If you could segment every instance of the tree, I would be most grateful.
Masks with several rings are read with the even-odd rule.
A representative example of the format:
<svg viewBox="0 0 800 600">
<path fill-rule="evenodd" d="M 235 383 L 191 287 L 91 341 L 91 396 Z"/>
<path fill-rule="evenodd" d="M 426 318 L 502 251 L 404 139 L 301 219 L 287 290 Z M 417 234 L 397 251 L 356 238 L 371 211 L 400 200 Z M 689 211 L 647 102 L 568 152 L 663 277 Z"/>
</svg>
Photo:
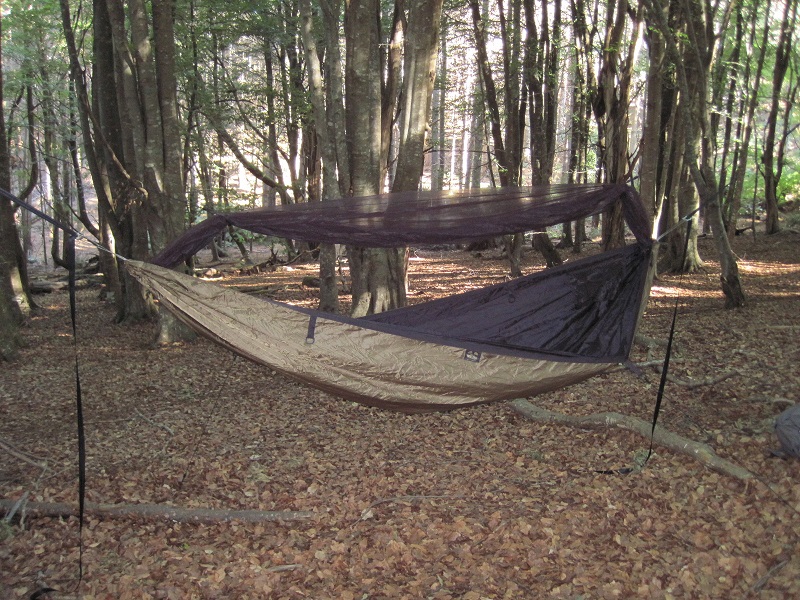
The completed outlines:
<svg viewBox="0 0 800 600">
<path fill-rule="evenodd" d="M 629 115 L 631 88 L 639 24 L 641 20 L 641 7 L 634 12 L 627 0 L 606 3 L 605 32 L 602 48 L 602 58 L 598 74 L 597 95 L 594 101 L 594 110 L 597 123 L 604 182 L 621 183 L 629 181 L 633 170 L 629 156 Z M 624 246 L 623 218 L 618 207 L 603 215 L 603 240 L 606 248 Z M 633 21 L 633 32 L 627 35 L 629 12 Z"/>
<path fill-rule="evenodd" d="M 495 158 L 501 187 L 515 187 L 520 185 L 523 154 L 523 139 L 527 97 L 521 57 L 521 2 L 517 0 L 510 3 L 507 16 L 501 2 L 499 6 L 501 51 L 503 74 L 503 113 L 501 107 L 488 49 L 486 22 L 478 0 L 469 0 L 478 66 Z M 513 278 L 522 275 L 520 260 L 523 237 L 522 232 L 511 236 L 506 236 L 505 244 L 510 263 L 510 273 Z"/>
<path fill-rule="evenodd" d="M 778 198 L 777 189 L 780 178 L 781 164 L 780 152 L 776 150 L 776 133 L 778 125 L 778 114 L 781 102 L 781 92 L 786 74 L 789 67 L 792 50 L 792 38 L 797 22 L 797 0 L 787 0 L 784 4 L 784 10 L 781 21 L 776 49 L 772 83 L 772 93 L 769 113 L 766 123 L 766 133 L 762 155 L 762 161 L 764 165 L 766 218 L 765 228 L 767 234 L 773 234 L 778 232 L 780 228 L 778 218 Z"/>
<path fill-rule="evenodd" d="M 331 195 L 346 194 L 345 185 L 340 186 L 336 174 L 336 147 L 335 143 L 336 129 L 329 121 L 324 88 L 322 67 L 314 29 L 314 17 L 310 0 L 301 0 L 300 5 L 301 22 L 300 27 L 308 74 L 310 99 L 314 117 L 314 132 L 317 138 L 322 172 L 322 177 L 319 201 L 331 199 Z M 321 244 L 320 249 L 320 310 L 334 312 L 338 311 L 338 285 L 336 277 L 336 247 L 330 244 Z M 338 35 L 327 34 L 334 39 L 328 41 L 324 41 L 322 45 L 338 44 Z M 335 68 L 340 69 L 338 61 Z M 331 12 L 330 5 L 327 12 Z M 331 114 L 335 113 L 331 107 Z"/>
<path fill-rule="evenodd" d="M 68 0 L 61 0 L 62 23 L 70 57 L 70 75 L 77 94 L 84 149 L 98 198 L 101 227 L 101 243 L 108 249 L 130 258 L 144 259 L 158 251 L 184 228 L 185 205 L 176 90 L 174 16 L 174 0 L 155 0 L 147 6 L 142 0 L 129 0 L 125 6 L 121 0 L 95 0 L 93 4 L 93 98 L 89 91 L 78 51 Z M 147 316 L 151 310 L 138 287 L 132 280 L 123 279 L 119 319 L 134 319 Z M 161 333 L 162 341 L 184 334 L 175 322 L 164 318 Z M 109 280 L 118 281 L 118 267 L 110 252 L 105 258 L 105 273 Z"/>
<path fill-rule="evenodd" d="M 738 273 L 738 264 L 730 246 L 722 216 L 718 186 L 713 164 L 715 141 L 712 137 L 707 107 L 709 71 L 713 57 L 712 48 L 716 12 L 710 4 L 704 4 L 702 0 L 679 0 L 691 45 L 691 51 L 681 52 L 675 31 L 668 25 L 666 9 L 659 0 L 646 0 L 647 10 L 651 25 L 657 28 L 664 40 L 677 74 L 677 84 L 684 102 L 689 106 L 677 127 L 682 130 L 684 138 L 683 150 L 686 164 L 706 215 L 709 220 L 720 257 L 722 289 L 726 299 L 726 308 L 742 307 L 745 299 Z M 699 152 L 692 136 L 693 131 L 699 133 Z"/>
<path fill-rule="evenodd" d="M 561 44 L 561 0 L 541 3 L 541 27 L 537 30 L 535 20 L 535 9 L 532 0 L 525 0 L 524 4 L 526 24 L 529 33 L 524 60 L 525 70 L 524 79 L 527 90 L 530 122 L 531 184 L 548 184 L 552 181 L 556 149 L 555 144 L 558 107 L 558 81 L 559 51 Z M 546 232 L 535 232 L 533 238 L 533 247 L 543 254 L 548 267 L 561 264 L 562 260 Z M 547 19 L 552 5 L 552 22 Z"/>
<path fill-rule="evenodd" d="M 487 28 L 478 0 L 469 0 L 478 65 L 501 187 L 522 185 L 525 124 L 529 112 L 531 132 L 530 137 L 531 178 L 533 184 L 548 184 L 552 176 L 555 150 L 555 129 L 557 110 L 557 83 L 558 51 L 560 39 L 561 2 L 552 3 L 552 25 L 549 19 L 549 3 L 543 2 L 541 8 L 541 27 L 536 26 L 536 9 L 532 0 L 512 0 L 506 11 L 502 2 L 498 2 L 502 65 L 502 87 L 496 84 L 488 51 Z M 510 260 L 512 277 L 521 276 L 520 257 L 524 238 L 522 232 L 506 238 L 506 251 Z M 561 263 L 561 259 L 545 232 L 540 232 L 534 235 L 534 246 L 543 253 L 549 266 Z M 521 38 L 523 11 L 528 36 L 524 44 Z"/>
<path fill-rule="evenodd" d="M 720 187 L 727 190 L 725 197 L 725 213 L 729 237 L 735 236 L 737 219 L 741 203 L 750 152 L 750 147 L 756 109 L 758 105 L 764 64 L 767 51 L 770 26 L 771 1 L 767 0 L 763 12 L 764 17 L 761 28 L 760 43 L 756 45 L 760 10 L 762 6 L 761 2 L 755 1 L 748 5 L 750 25 L 746 47 L 746 58 L 743 71 L 737 72 L 738 77 L 731 76 L 729 93 L 733 98 L 737 89 L 747 91 L 740 99 L 735 113 L 737 123 L 734 150 L 732 154 L 729 181 L 729 185 L 725 186 L 725 163 L 722 164 Z M 743 35 L 745 12 L 741 11 L 737 16 L 737 35 Z M 726 135 L 723 144 L 728 147 L 728 130 L 733 128 L 727 122 L 732 119 L 730 114 L 726 120 Z M 755 74 L 752 73 L 755 62 Z"/>
<path fill-rule="evenodd" d="M 10 360 L 14 358 L 20 343 L 17 328 L 30 310 L 26 289 L 27 281 L 24 258 L 15 220 L 15 208 L 8 198 L 0 196 L 0 360 Z M 11 191 L 10 159 L 4 107 L 4 90 L 2 42 L 2 4 L 0 1 L 0 189 Z"/>
<path fill-rule="evenodd" d="M 381 86 L 381 68 L 379 18 L 379 4 L 371 0 L 355 0 L 349 4 L 345 16 L 346 54 L 346 128 L 349 145 L 350 183 L 353 195 L 360 196 L 379 193 L 382 188 L 382 165 L 388 163 L 383 154 L 392 144 L 383 144 L 381 125 L 386 111 L 382 103 L 386 89 Z M 416 189 L 422 173 L 422 155 L 429 116 L 442 2 L 409 2 L 407 14 L 396 14 L 395 23 L 406 22 L 404 69 L 399 152 L 394 191 Z M 355 316 L 371 314 L 404 305 L 406 301 L 406 249 L 349 248 L 353 301 L 351 313 Z"/>
</svg>

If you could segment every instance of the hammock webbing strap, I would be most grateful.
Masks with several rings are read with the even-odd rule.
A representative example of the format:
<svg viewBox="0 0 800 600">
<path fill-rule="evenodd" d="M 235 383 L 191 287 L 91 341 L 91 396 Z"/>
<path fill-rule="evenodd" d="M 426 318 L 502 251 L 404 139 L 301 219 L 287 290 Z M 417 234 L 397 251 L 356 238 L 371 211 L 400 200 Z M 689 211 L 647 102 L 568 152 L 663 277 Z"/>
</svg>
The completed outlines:
<svg viewBox="0 0 800 600">
<path fill-rule="evenodd" d="M 678 312 L 681 297 L 680 294 L 676 296 L 663 366 L 653 414 L 649 448 L 648 453 L 643 462 L 642 466 L 647 463 L 653 452 L 654 435 L 660 411 L 668 375 L 669 367 L 673 344 Z M 693 216 L 697 210 L 682 218 L 687 222 L 687 227 L 681 260 L 681 275 L 679 279 L 679 283 L 682 281 L 684 268 L 688 253 L 689 241 L 691 236 Z"/>
<path fill-rule="evenodd" d="M 83 575 L 83 554 L 84 550 L 83 533 L 85 517 L 86 465 L 85 433 L 80 376 L 77 328 L 76 293 L 76 266 L 75 243 L 77 238 L 82 236 L 74 228 L 55 219 L 12 194 L 6 190 L 0 188 L 0 195 L 63 231 L 66 237 L 65 260 L 68 271 L 68 284 L 71 322 L 73 342 L 76 398 L 76 409 L 78 452 L 78 498 L 79 508 L 78 512 L 79 526 L 79 575 L 77 584 L 79 588 Z M 47 587 L 33 594 L 31 598 L 55 590 Z"/>
</svg>

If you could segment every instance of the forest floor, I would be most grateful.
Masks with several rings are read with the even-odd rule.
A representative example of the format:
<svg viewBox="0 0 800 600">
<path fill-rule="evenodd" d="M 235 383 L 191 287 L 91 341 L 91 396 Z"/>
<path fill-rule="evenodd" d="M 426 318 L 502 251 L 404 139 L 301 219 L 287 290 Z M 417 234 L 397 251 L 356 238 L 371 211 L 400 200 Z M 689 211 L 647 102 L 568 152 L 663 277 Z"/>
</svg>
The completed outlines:
<svg viewBox="0 0 800 600">
<path fill-rule="evenodd" d="M 78 293 L 78 356 L 86 429 L 87 501 L 100 504 L 156 504 L 198 509 L 307 511 L 307 518 L 260 522 L 188 523 L 154 517 L 88 515 L 83 530 L 82 580 L 79 585 L 79 531 L 77 519 L 34 516 L 0 524 L 0 598 L 25 598 L 44 586 L 57 590 L 44 598 L 314 598 L 361 599 L 400 598 L 800 598 L 800 461 L 775 458 L 774 417 L 800 398 L 800 235 L 787 232 L 770 237 L 739 236 L 734 242 L 748 304 L 740 310 L 724 311 L 713 241 L 699 240 L 705 268 L 685 277 L 666 275 L 655 282 L 641 330 L 646 337 L 665 339 L 676 297 L 680 308 L 672 370 L 676 380 L 667 385 L 659 423 L 675 433 L 711 446 L 720 455 L 757 475 L 747 483 L 712 471 L 687 455 L 658 447 L 645 468 L 622 475 L 614 470 L 633 466 L 647 451 L 649 441 L 633 433 L 611 428 L 582 429 L 530 422 L 504 402 L 433 414 L 402 415 L 345 401 L 294 382 L 203 341 L 155 348 L 153 324 L 115 325 L 113 308 L 88 282 Z M 0 499 L 78 504 L 75 360 L 66 291 L 36 296 L 41 307 L 22 332 L 28 346 L 0 377 Z M 658 383 L 658 371 L 646 367 L 641 378 L 622 368 L 530 401 L 571 416 L 612 411 L 651 420 Z M 418 301 L 503 279 L 507 264 L 494 249 L 479 256 L 461 251 L 427 249 L 411 256 L 412 301 Z M 260 287 L 278 299 L 314 304 L 316 291 L 301 284 L 317 267 L 300 264 L 270 273 L 236 278 L 228 269 L 223 284 Z M 631 359 L 639 364 L 659 357 L 646 348 L 637 346 Z M 542 265 L 530 248 L 523 259 L 526 273 Z"/>
</svg>

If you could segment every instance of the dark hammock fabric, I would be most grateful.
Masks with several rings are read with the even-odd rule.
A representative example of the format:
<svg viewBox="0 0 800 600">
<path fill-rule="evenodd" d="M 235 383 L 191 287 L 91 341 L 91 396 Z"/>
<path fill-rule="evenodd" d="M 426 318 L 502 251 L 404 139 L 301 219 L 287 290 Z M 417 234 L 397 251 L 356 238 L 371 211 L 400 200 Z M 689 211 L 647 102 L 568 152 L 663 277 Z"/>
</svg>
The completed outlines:
<svg viewBox="0 0 800 600">
<path fill-rule="evenodd" d="M 163 303 L 197 331 L 251 359 L 324 390 L 360 402 L 406 411 L 436 410 L 538 394 L 580 381 L 628 358 L 648 291 L 652 246 L 648 217 L 635 190 L 621 184 L 480 190 L 454 194 L 425 192 L 357 198 L 217 215 L 193 227 L 155 258 L 156 266 L 129 262 L 128 271 L 158 294 Z M 489 287 L 367 317 L 353 318 L 253 298 L 167 269 L 192 256 L 229 225 L 272 236 L 373 247 L 453 243 L 546 227 L 603 212 L 618 203 L 636 243 Z"/>
<path fill-rule="evenodd" d="M 650 244 L 650 223 L 637 193 L 629 185 L 608 185 L 556 185 L 519 188 L 481 189 L 458 192 L 409 192 L 299 204 L 215 215 L 190 228 L 153 259 L 153 264 L 172 267 L 188 259 L 211 242 L 214 237 L 230 225 L 256 233 L 290 239 L 343 244 L 366 247 L 393 247 L 464 242 L 523 231 L 536 230 L 600 213 L 620 202 L 626 223 L 638 242 Z"/>
<path fill-rule="evenodd" d="M 496 285 L 362 318 L 371 324 L 366 326 L 426 341 L 449 343 L 475 351 L 496 352 L 524 357 L 547 356 L 552 360 L 574 360 L 592 362 L 624 362 L 630 353 L 647 279 L 650 253 L 649 248 L 638 244 L 589 257 Z"/>
</svg>

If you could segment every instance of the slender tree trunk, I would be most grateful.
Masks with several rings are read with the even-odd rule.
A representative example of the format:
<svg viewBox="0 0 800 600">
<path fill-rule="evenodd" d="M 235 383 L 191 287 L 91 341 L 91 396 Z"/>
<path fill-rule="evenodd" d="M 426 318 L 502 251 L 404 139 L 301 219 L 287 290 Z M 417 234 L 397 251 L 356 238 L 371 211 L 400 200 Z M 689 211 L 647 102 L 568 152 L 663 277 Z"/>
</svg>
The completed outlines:
<svg viewBox="0 0 800 600">
<path fill-rule="evenodd" d="M 17 263 L 17 247 L 19 240 L 13 208 L 10 200 L 0 196 L 0 362 L 15 359 L 21 343 L 18 333 L 18 327 L 23 319 L 24 308 L 17 299 L 17 293 L 21 278 Z M 10 160 L 4 110 L 2 36 L 2 11 L 0 11 L 0 188 L 10 192 L 11 183 Z"/>
<path fill-rule="evenodd" d="M 15 208 L 8 199 L 0 197 L 0 355 L 4 359 L 14 358 L 20 341 L 17 332 L 18 326 L 29 315 L 32 306 L 27 289 L 27 271 L 25 258 L 15 220 Z M 9 146 L 3 104 L 3 88 L 2 17 L 0 13 L 0 188 L 11 192 L 11 174 Z"/>
<path fill-rule="evenodd" d="M 666 51 L 663 40 L 657 29 L 647 29 L 645 39 L 648 45 L 649 63 L 646 84 L 646 98 L 645 119 L 642 137 L 642 144 L 640 166 L 640 196 L 656 227 L 653 234 L 657 238 L 660 234 L 657 227 L 664 200 L 660 174 L 663 168 L 663 154 L 664 148 L 662 143 L 663 121 L 663 96 L 665 55 Z"/>
<path fill-rule="evenodd" d="M 780 230 L 779 219 L 777 189 L 779 180 L 778 171 L 780 167 L 780 160 L 776 161 L 776 133 L 778 125 L 778 116 L 781 100 L 781 92 L 792 54 L 792 36 L 795 26 L 798 0 L 787 0 L 784 4 L 784 10 L 781 22 L 773 72 L 771 105 L 766 125 L 767 128 L 762 156 L 764 168 L 766 217 L 765 228 L 767 234 L 775 234 Z"/>
<path fill-rule="evenodd" d="M 530 145 L 532 184 L 549 184 L 552 178 L 555 155 L 555 133 L 558 103 L 557 74 L 559 59 L 561 8 L 560 0 L 550 3 L 543 1 L 540 9 L 541 15 L 541 26 L 537 33 L 533 1 L 529 0 L 525 3 L 525 16 L 528 31 L 532 33 L 526 47 L 524 76 L 528 89 L 531 132 Z M 563 262 L 546 231 L 538 231 L 533 234 L 532 247 L 543 255 L 548 267 L 556 266 Z M 548 18 L 549 6 L 553 9 L 552 27 Z"/>
<path fill-rule="evenodd" d="M 652 26 L 657 27 L 667 43 L 667 48 L 674 61 L 678 84 L 683 99 L 693 99 L 691 90 L 695 90 L 696 101 L 689 103 L 691 109 L 687 119 L 683 119 L 682 128 L 701 131 L 700 150 L 686 138 L 687 142 L 684 147 L 685 159 L 700 197 L 700 203 L 705 209 L 719 253 L 721 269 L 721 283 L 727 308 L 742 307 L 745 299 L 738 273 L 738 264 L 730 246 L 726 230 L 723 222 L 716 176 L 712 166 L 713 148 L 707 110 L 707 86 L 711 61 L 710 44 L 710 32 L 715 23 L 709 6 L 702 7 L 699 0 L 684 0 L 684 12 L 694 51 L 690 59 L 700 67 L 691 72 L 698 79 L 690 86 L 688 73 L 683 61 L 686 55 L 681 53 L 673 30 L 669 27 L 665 17 L 666 13 L 659 0 L 645 0 Z"/>
<path fill-rule="evenodd" d="M 313 28 L 313 17 L 310 0 L 300 0 L 301 25 L 301 34 L 305 51 L 310 93 L 315 126 L 314 128 L 321 157 L 322 169 L 322 179 L 321 200 L 325 201 L 338 193 L 336 170 L 336 151 L 331 128 L 328 123 L 328 112 L 325 105 L 325 94 L 323 86 L 323 74 Z M 320 263 L 320 310 L 337 313 L 339 304 L 336 268 L 336 247 L 331 244 L 321 244 L 319 257 Z"/>
<path fill-rule="evenodd" d="M 445 14 L 443 14 L 441 20 L 440 48 L 438 70 L 433 98 L 433 111 L 435 115 L 432 126 L 431 189 L 438 192 L 444 188 L 446 157 L 446 124 L 445 119 L 448 82 L 448 48 L 447 44 L 448 22 Z M 475 135 L 475 127 L 472 127 L 473 139 Z"/>
<path fill-rule="evenodd" d="M 378 27 L 380 6 L 377 0 L 351 0 L 345 13 L 346 57 L 346 123 L 350 157 L 352 193 L 356 196 L 365 196 L 379 193 L 381 185 L 381 78 L 379 49 L 380 39 Z M 383 250 L 352 247 L 348 248 L 353 297 L 351 315 L 360 316 L 385 310 L 391 307 L 399 298 L 392 298 L 388 254 Z"/>
<path fill-rule="evenodd" d="M 509 5 L 510 25 L 501 9 L 500 16 L 504 79 L 505 123 L 502 119 L 497 91 L 488 54 L 486 28 L 479 0 L 470 0 L 473 32 L 476 48 L 480 77 L 498 172 L 501 187 L 520 185 L 522 157 L 522 142 L 527 101 L 527 91 L 521 62 L 527 62 L 527 58 L 520 60 L 521 42 L 518 34 L 521 29 L 521 2 L 513 2 Z M 503 237 L 510 264 L 510 276 L 515 277 L 522 275 L 520 260 L 523 243 L 523 233 Z M 531 20 L 527 16 L 529 28 L 525 52 L 528 57 L 535 27 L 531 28 Z M 532 14 L 531 1 L 525 3 L 526 15 Z"/>
</svg>

